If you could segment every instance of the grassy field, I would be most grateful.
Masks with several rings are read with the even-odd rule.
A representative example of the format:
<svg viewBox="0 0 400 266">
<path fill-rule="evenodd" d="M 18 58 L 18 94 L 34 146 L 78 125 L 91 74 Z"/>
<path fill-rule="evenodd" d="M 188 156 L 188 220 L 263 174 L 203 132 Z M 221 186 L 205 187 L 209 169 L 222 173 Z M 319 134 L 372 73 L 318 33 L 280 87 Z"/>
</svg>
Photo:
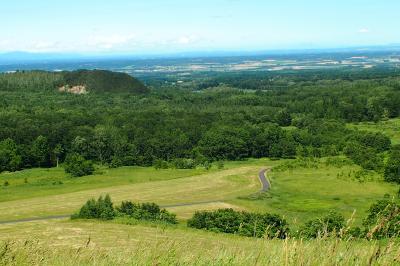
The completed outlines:
<svg viewBox="0 0 400 266">
<path fill-rule="evenodd" d="M 285 240 L 270 240 L 241 237 L 231 235 L 211 233 L 179 227 L 165 227 L 158 225 L 127 225 L 104 222 L 56 221 L 49 222 L 38 222 L 4 226 L 0 227 L 0 265 L 160 265 L 398 265 L 400 261 L 400 243 L 392 242 L 345 241 L 336 239 L 324 239 L 308 241 L 291 239 Z"/>
<path fill-rule="evenodd" d="M 355 124 L 348 124 L 349 129 L 350 128 L 356 128 L 362 130 L 370 131 L 375 132 L 380 132 L 386 135 L 391 138 L 393 144 L 400 144 L 400 119 L 398 118 L 396 119 L 392 119 L 385 121 L 381 121 L 377 123 L 367 122 Z"/>
<path fill-rule="evenodd" d="M 1 186 L 6 180 L 10 185 L 6 187 L 2 186 L 0 196 L 0 202 L 28 198 L 48 196 L 99 188 L 103 188 L 115 186 L 142 183 L 175 179 L 199 175 L 208 172 L 204 169 L 184 170 L 175 169 L 161 170 L 156 171 L 154 168 L 136 167 L 124 167 L 113 169 L 102 167 L 98 169 L 94 175 L 77 178 L 72 178 L 64 172 L 64 168 L 39 169 L 30 169 L 12 173 L 4 173 L 0 174 L 0 182 Z M 210 172 L 216 171 L 216 169 L 212 169 Z"/>
<path fill-rule="evenodd" d="M 292 169 L 277 169 L 272 171 L 269 176 L 272 186 L 270 192 L 264 197 L 260 199 L 235 199 L 232 203 L 254 211 L 263 211 L 279 213 L 288 219 L 289 223 L 294 227 L 301 224 L 305 221 L 325 214 L 332 210 L 342 213 L 347 219 L 353 216 L 355 224 L 359 225 L 364 217 L 369 206 L 378 199 L 382 199 L 386 193 L 392 196 L 396 195 L 398 188 L 396 185 L 385 183 L 377 173 L 365 173 L 361 171 L 359 167 L 352 164 L 346 165 L 340 167 L 327 164 L 323 160 L 310 167 L 302 167 L 296 166 Z M 358 175 L 364 175 L 365 179 L 356 179 Z M 288 165 L 295 165 L 295 163 L 288 163 Z"/>
<path fill-rule="evenodd" d="M 72 214 L 88 199 L 109 193 L 116 204 L 124 200 L 155 203 L 165 206 L 193 203 L 195 205 L 167 207 L 169 211 L 176 213 L 181 222 L 174 227 L 152 223 L 135 222 L 132 226 L 115 222 L 52 220 L 0 225 L 0 265 L 156 265 L 392 265 L 398 265 L 400 261 L 400 244 L 396 242 L 369 242 L 362 240 L 323 239 L 307 241 L 293 239 L 283 240 L 256 239 L 201 231 L 187 228 L 184 220 L 190 218 L 196 210 L 209 210 L 221 208 L 232 208 L 249 211 L 278 213 L 286 217 L 293 231 L 306 221 L 334 209 L 349 218 L 356 209 L 355 223 L 360 224 L 369 205 L 386 194 L 394 195 L 399 187 L 381 181 L 382 177 L 376 173 L 361 172 L 359 167 L 347 162 L 338 165 L 329 163 L 326 159 L 305 163 L 301 160 L 285 160 L 275 161 L 264 159 L 225 163 L 225 168 L 220 170 L 214 168 L 209 171 L 203 169 L 187 170 L 156 170 L 152 168 L 126 167 L 115 169 L 101 169 L 92 177 L 72 178 L 64 174 L 61 169 L 34 169 L 13 173 L 0 174 L 1 181 L 8 180 L 11 185 L 1 188 L 0 205 L 0 221 L 14 220 L 25 218 Z M 261 168 L 272 167 L 268 175 L 272 185 L 270 193 L 258 194 L 261 186 L 257 175 Z"/>
<path fill-rule="evenodd" d="M 124 200 L 143 202 L 154 202 L 177 214 L 179 219 L 186 220 L 197 210 L 211 210 L 221 208 L 230 208 L 261 212 L 271 212 L 283 215 L 294 228 L 309 219 L 317 217 L 332 210 L 341 211 L 348 219 L 356 210 L 355 223 L 359 224 L 365 215 L 365 211 L 372 203 L 386 194 L 395 195 L 398 189 L 395 185 L 384 183 L 375 172 L 369 180 L 361 182 L 353 176 L 361 169 L 353 164 L 339 166 L 326 165 L 323 160 L 310 167 L 299 166 L 297 161 L 273 161 L 264 159 L 228 163 L 223 170 L 214 169 L 209 172 L 203 169 L 189 170 L 156 170 L 152 168 L 126 167 L 118 169 L 104 169 L 103 175 L 79 178 L 70 178 L 57 169 L 33 169 L 11 174 L 2 174 L 1 178 L 7 177 L 11 185 L 0 189 L 7 192 L 0 196 L 0 221 L 15 220 L 26 218 L 73 214 L 88 198 L 109 194 L 117 205 Z M 272 185 L 271 191 L 261 196 L 255 196 L 260 188 L 260 184 L 257 175 L 260 169 L 266 167 L 273 167 L 282 164 L 289 167 L 288 169 L 280 167 L 274 169 L 269 175 Z M 20 183 L 27 175 L 31 181 L 28 183 Z M 50 185 L 58 180 L 63 184 Z M 182 204 L 194 204 L 186 206 L 174 206 Z M 48 174 L 40 177 L 41 171 Z M 11 193 L 10 199 L 6 200 Z"/>
<path fill-rule="evenodd" d="M 190 206 L 174 207 L 170 209 L 177 213 L 179 218 L 189 218 L 196 209 L 215 209 L 225 207 L 240 208 L 225 202 L 241 196 L 246 196 L 256 192 L 261 188 L 257 176 L 258 171 L 264 166 L 278 164 L 278 161 L 258 160 L 251 160 L 246 162 L 229 162 L 224 169 L 207 171 L 203 169 L 193 170 L 156 170 L 152 168 L 125 168 L 109 170 L 106 174 L 83 178 L 83 180 L 72 179 L 60 173 L 59 169 L 49 169 L 49 173 L 55 172 L 55 179 L 64 180 L 59 189 L 46 186 L 36 186 L 32 184 L 22 184 L 13 186 L 12 182 L 21 178 L 20 176 L 29 175 L 33 183 L 36 179 L 32 177 L 37 174 L 36 171 L 47 171 L 34 169 L 12 174 L 5 174 L 9 177 L 16 176 L 10 179 L 11 185 L 2 189 L 16 192 L 10 200 L 0 202 L 0 221 L 54 215 L 61 215 L 70 214 L 77 210 L 88 199 L 109 193 L 116 204 L 124 200 L 130 200 L 142 202 L 153 202 L 165 206 L 187 203 L 214 202 Z M 87 187 L 88 179 L 95 185 Z M 31 189 L 25 190 L 25 186 Z M 49 176 L 48 180 L 54 179 Z"/>
</svg>

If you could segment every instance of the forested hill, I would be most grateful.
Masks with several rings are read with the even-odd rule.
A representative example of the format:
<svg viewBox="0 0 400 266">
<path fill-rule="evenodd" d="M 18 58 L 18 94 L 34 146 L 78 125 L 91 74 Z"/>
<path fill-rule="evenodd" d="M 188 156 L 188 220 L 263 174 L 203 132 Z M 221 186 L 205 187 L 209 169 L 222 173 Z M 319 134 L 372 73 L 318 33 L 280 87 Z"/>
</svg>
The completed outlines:
<svg viewBox="0 0 400 266">
<path fill-rule="evenodd" d="M 312 75 L 304 76 L 304 82 L 293 82 L 286 76 L 274 78 L 271 89 L 245 90 L 224 85 L 198 90 L 156 87 L 149 94 L 125 93 L 92 93 L 93 88 L 100 91 L 129 91 L 130 87 L 121 86 L 131 78 L 118 78 L 120 74 L 99 71 L 55 72 L 24 72 L 0 75 L 0 171 L 13 171 L 33 167 L 50 167 L 66 161 L 68 157 L 113 166 L 130 165 L 163 167 L 170 164 L 186 167 L 206 166 L 215 161 L 265 157 L 276 158 L 310 158 L 342 155 L 369 171 L 385 172 L 397 174 L 400 151 L 400 147 L 392 144 L 390 138 L 380 132 L 363 131 L 347 128 L 346 123 L 387 121 L 400 118 L 400 78 L 391 76 L 373 79 L 341 80 L 331 78 L 314 80 Z M 70 93 L 62 93 L 57 90 L 69 81 L 69 88 L 85 86 L 90 92 L 78 97 Z M 102 80 L 106 75 L 110 75 L 110 80 Z M 143 91 L 132 85 L 133 91 Z"/>
<path fill-rule="evenodd" d="M 141 94 L 149 92 L 149 90 L 142 82 L 131 76 L 125 73 L 120 73 L 103 70 L 78 70 L 70 72 L 69 71 L 57 72 L 35 71 L 24 71 L 12 73 L 6 73 L 0 74 L 0 90 L 3 91 L 58 91 L 69 92 L 79 94 L 93 92 L 127 93 Z"/>
</svg>

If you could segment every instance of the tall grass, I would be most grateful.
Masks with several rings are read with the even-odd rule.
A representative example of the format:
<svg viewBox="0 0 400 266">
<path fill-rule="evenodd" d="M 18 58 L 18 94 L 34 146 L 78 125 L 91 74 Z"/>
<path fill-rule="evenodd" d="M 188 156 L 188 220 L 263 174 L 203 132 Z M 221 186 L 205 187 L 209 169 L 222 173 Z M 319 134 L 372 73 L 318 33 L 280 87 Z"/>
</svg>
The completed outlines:
<svg viewBox="0 0 400 266">
<path fill-rule="evenodd" d="M 386 242 L 344 241 L 339 239 L 321 238 L 310 241 L 287 239 L 283 241 L 275 240 L 256 240 L 250 249 L 242 247 L 241 243 L 237 241 L 228 246 L 223 245 L 218 242 L 200 248 L 196 245 L 190 245 L 187 240 L 180 241 L 167 239 L 160 239 L 151 243 L 138 242 L 136 245 L 127 247 L 116 247 L 107 249 L 99 248 L 89 238 L 78 246 L 61 249 L 54 247 L 45 246 L 37 240 L 19 241 L 5 241 L 0 244 L 0 265 L 7 265 L 400 265 L 400 244 L 393 240 Z"/>
</svg>

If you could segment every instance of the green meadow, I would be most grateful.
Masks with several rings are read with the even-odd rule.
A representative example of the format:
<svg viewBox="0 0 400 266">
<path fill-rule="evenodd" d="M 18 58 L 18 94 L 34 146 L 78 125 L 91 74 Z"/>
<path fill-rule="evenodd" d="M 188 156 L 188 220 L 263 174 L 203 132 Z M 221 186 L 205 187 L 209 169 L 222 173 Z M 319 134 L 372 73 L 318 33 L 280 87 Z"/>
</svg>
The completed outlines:
<svg viewBox="0 0 400 266">
<path fill-rule="evenodd" d="M 394 118 L 396 119 L 392 119 L 380 121 L 376 123 L 372 122 L 367 122 L 348 124 L 349 129 L 350 128 L 356 128 L 360 130 L 370 131 L 373 132 L 379 132 L 384 134 L 391 138 L 393 144 L 400 144 L 400 119 L 398 118 Z"/>
<path fill-rule="evenodd" d="M 370 204 L 382 198 L 395 195 L 399 187 L 384 182 L 378 173 L 361 171 L 360 167 L 346 161 L 340 164 L 328 163 L 332 161 L 341 161 L 342 157 L 311 160 L 283 160 L 255 159 L 225 163 L 224 169 L 219 169 L 215 166 L 208 170 L 203 169 L 183 170 L 171 169 L 159 170 L 144 167 L 98 168 L 95 175 L 89 177 L 73 178 L 65 174 L 61 168 L 33 169 L 12 173 L 0 174 L 1 183 L 8 181 L 10 185 L 1 187 L 0 221 L 9 221 L 22 219 L 71 214 L 78 210 L 87 199 L 109 194 L 116 205 L 125 200 L 140 202 L 154 202 L 177 214 L 179 224 L 170 226 L 151 222 L 126 222 L 117 220 L 110 222 L 84 221 L 71 221 L 67 219 L 36 221 L 0 225 L 0 264 L 13 265 L 122 265 L 308 265 L 396 265 L 400 259 L 399 242 L 374 242 L 363 240 L 322 239 L 310 240 L 289 239 L 285 240 L 258 239 L 208 232 L 187 228 L 186 222 L 197 210 L 214 210 L 222 208 L 281 214 L 286 219 L 293 231 L 310 219 L 317 218 L 333 209 L 345 215 L 349 225 L 360 225 Z M 271 167 L 268 177 L 272 186 L 270 192 L 259 194 L 261 186 L 258 176 L 259 170 Z"/>
</svg>

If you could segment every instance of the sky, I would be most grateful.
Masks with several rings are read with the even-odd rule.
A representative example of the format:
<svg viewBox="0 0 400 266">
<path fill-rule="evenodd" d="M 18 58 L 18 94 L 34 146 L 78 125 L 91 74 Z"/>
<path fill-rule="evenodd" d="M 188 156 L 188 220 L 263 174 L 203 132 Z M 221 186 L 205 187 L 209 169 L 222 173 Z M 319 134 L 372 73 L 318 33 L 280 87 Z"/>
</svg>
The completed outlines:
<svg viewBox="0 0 400 266">
<path fill-rule="evenodd" d="M 2 0 L 0 6 L 0 52 L 25 51 L 30 52 L 144 54 L 152 54 L 197 51 L 262 51 L 282 49 L 301 49 L 332 48 L 396 44 L 400 44 L 400 0 L 394 0 L 262 0 L 67 0 Z"/>
</svg>

